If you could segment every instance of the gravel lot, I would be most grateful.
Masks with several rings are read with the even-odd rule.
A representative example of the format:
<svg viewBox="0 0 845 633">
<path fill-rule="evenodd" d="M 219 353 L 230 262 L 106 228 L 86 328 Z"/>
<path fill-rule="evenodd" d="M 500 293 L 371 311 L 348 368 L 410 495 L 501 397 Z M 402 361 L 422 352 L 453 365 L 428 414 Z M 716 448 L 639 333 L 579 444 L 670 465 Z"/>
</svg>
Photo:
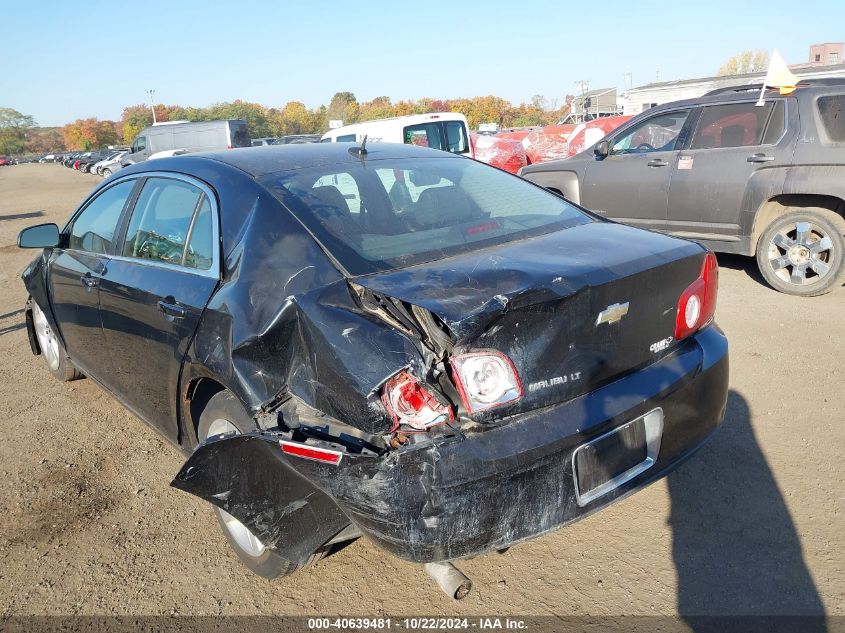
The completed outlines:
<svg viewBox="0 0 845 633">
<path fill-rule="evenodd" d="M 594 516 L 549 536 L 463 563 L 460 568 L 475 581 L 474 593 L 458 604 L 441 594 L 418 566 L 394 559 L 363 539 L 288 579 L 271 583 L 248 573 L 229 550 L 209 506 L 168 486 L 183 460 L 180 454 L 88 380 L 61 385 L 52 378 L 42 360 L 29 354 L 22 309 L 26 296 L 19 274 L 34 253 L 15 248 L 16 235 L 24 226 L 52 220 L 61 224 L 99 179 L 54 164 L 0 167 L 0 404 L 4 428 L 0 459 L 0 617 L 25 614 L 315 614 L 366 615 L 443 614 L 601 615 L 610 614 L 845 614 L 844 428 L 845 287 L 821 298 L 801 299 L 778 294 L 761 283 L 750 259 L 723 256 L 717 319 L 731 340 L 732 384 L 725 426 L 705 448 L 666 479 Z"/>
</svg>

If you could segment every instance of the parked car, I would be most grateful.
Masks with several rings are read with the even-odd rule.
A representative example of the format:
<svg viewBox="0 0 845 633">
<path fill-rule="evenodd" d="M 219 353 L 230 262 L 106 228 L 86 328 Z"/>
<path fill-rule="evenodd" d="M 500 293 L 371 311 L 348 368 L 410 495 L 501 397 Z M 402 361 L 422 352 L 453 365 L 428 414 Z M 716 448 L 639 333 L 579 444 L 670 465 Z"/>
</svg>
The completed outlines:
<svg viewBox="0 0 845 633">
<path fill-rule="evenodd" d="M 26 319 L 31 347 L 60 381 L 87 375 L 189 456 L 171 485 L 213 503 L 228 541 L 250 570 L 269 578 L 289 574 L 341 542 L 364 535 L 399 557 L 443 571 L 449 561 L 507 547 L 580 519 L 664 475 L 701 445 L 723 419 L 728 389 L 727 338 L 714 323 L 718 271 L 713 253 L 693 242 L 606 221 L 522 179 L 479 162 L 442 152 L 402 145 L 305 144 L 179 156 L 128 167 L 92 191 L 62 229 L 49 223 L 21 231 L 18 246 L 42 249 L 21 275 L 27 290 Z M 352 181 L 367 202 L 354 211 L 334 182 Z"/>
<path fill-rule="evenodd" d="M 120 149 L 112 152 L 105 158 L 91 166 L 90 172 L 105 177 L 109 177 L 115 171 L 120 170 L 120 161 L 122 157 L 128 153 L 129 149 Z"/>
<path fill-rule="evenodd" d="M 762 105 L 757 105 L 761 85 L 714 90 L 701 98 L 669 103 L 649 109 L 571 159 L 528 166 L 520 171 L 525 178 L 549 188 L 599 214 L 627 223 L 699 240 L 715 251 L 755 256 L 763 277 L 773 288 L 789 294 L 807 296 L 823 294 L 842 285 L 845 274 L 845 112 L 845 79 L 803 81 L 793 93 L 784 97 L 774 90 L 767 91 Z"/>
<path fill-rule="evenodd" d="M 255 147 L 262 146 L 266 146 L 275 144 L 276 138 L 274 137 L 264 137 L 260 138 L 255 138 L 251 139 L 251 146 Z"/>
<path fill-rule="evenodd" d="M 312 143 L 320 142 L 322 136 L 318 134 L 293 134 L 291 135 L 286 135 L 276 138 L 272 144 L 277 145 Z"/>
<path fill-rule="evenodd" d="M 138 163 L 148 159 L 153 154 L 171 150 L 179 150 L 185 152 L 199 152 L 226 149 L 250 147 L 251 145 L 246 122 L 242 120 L 218 120 L 198 122 L 168 122 L 156 124 L 142 130 L 133 142 L 129 152 L 121 160 L 122 166 Z"/>
<path fill-rule="evenodd" d="M 8 166 L 12 164 L 10 157 L 6 156 L 0 156 L 0 166 Z"/>
<path fill-rule="evenodd" d="M 474 149 L 470 141 L 469 130 L 465 115 L 457 113 L 431 113 L 396 117 L 363 122 L 332 129 L 322 135 L 320 142 L 346 142 L 361 143 L 366 135 L 368 142 L 379 142 L 409 144 L 437 149 L 467 156 L 474 157 Z"/>
</svg>

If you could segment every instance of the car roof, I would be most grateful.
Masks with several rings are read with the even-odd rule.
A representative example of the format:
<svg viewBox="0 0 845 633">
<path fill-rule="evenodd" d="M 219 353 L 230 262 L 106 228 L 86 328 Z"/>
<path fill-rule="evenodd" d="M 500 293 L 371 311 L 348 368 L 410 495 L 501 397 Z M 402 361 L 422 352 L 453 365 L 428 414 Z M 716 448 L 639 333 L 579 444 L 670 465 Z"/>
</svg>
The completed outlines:
<svg viewBox="0 0 845 633">
<path fill-rule="evenodd" d="M 163 160 L 185 162 L 190 159 L 211 160 L 234 167 L 256 178 L 269 174 L 312 167 L 358 163 L 363 159 L 349 150 L 360 147 L 359 143 L 312 143 L 300 144 L 273 145 L 226 150 L 204 153 L 193 153 L 167 159 L 157 159 L 148 169 L 155 169 L 156 165 L 164 167 Z M 365 161 L 374 161 L 384 159 L 411 158 L 452 158 L 459 159 L 463 157 L 448 152 L 404 144 L 376 143 L 367 143 Z M 175 162 L 169 162 L 170 165 L 176 166 Z"/>
</svg>

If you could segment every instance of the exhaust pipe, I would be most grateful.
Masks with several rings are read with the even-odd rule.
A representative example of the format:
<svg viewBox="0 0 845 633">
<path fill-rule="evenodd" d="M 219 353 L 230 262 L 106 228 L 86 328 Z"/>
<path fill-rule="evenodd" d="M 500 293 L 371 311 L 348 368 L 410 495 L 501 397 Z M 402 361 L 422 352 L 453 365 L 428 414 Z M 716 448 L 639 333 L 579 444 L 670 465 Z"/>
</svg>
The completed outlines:
<svg viewBox="0 0 845 633">
<path fill-rule="evenodd" d="M 428 563 L 424 564 L 424 570 L 451 599 L 460 600 L 466 597 L 469 593 L 472 587 L 472 581 L 467 577 L 450 562 L 444 562 L 440 563 Z"/>
</svg>

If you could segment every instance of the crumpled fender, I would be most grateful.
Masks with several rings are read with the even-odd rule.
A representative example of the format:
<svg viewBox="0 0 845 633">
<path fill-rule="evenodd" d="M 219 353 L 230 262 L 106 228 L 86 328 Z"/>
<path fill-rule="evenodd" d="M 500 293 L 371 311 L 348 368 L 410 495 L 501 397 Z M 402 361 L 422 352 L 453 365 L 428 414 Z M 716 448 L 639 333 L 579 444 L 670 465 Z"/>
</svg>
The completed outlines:
<svg viewBox="0 0 845 633">
<path fill-rule="evenodd" d="M 229 513 L 243 523 L 266 545 L 291 562 L 303 565 L 315 551 L 350 524 L 349 519 L 330 497 L 315 487 L 289 465 L 279 446 L 278 435 L 256 432 L 248 434 L 213 439 L 199 446 L 170 484 L 174 487 L 195 495 Z"/>
</svg>

